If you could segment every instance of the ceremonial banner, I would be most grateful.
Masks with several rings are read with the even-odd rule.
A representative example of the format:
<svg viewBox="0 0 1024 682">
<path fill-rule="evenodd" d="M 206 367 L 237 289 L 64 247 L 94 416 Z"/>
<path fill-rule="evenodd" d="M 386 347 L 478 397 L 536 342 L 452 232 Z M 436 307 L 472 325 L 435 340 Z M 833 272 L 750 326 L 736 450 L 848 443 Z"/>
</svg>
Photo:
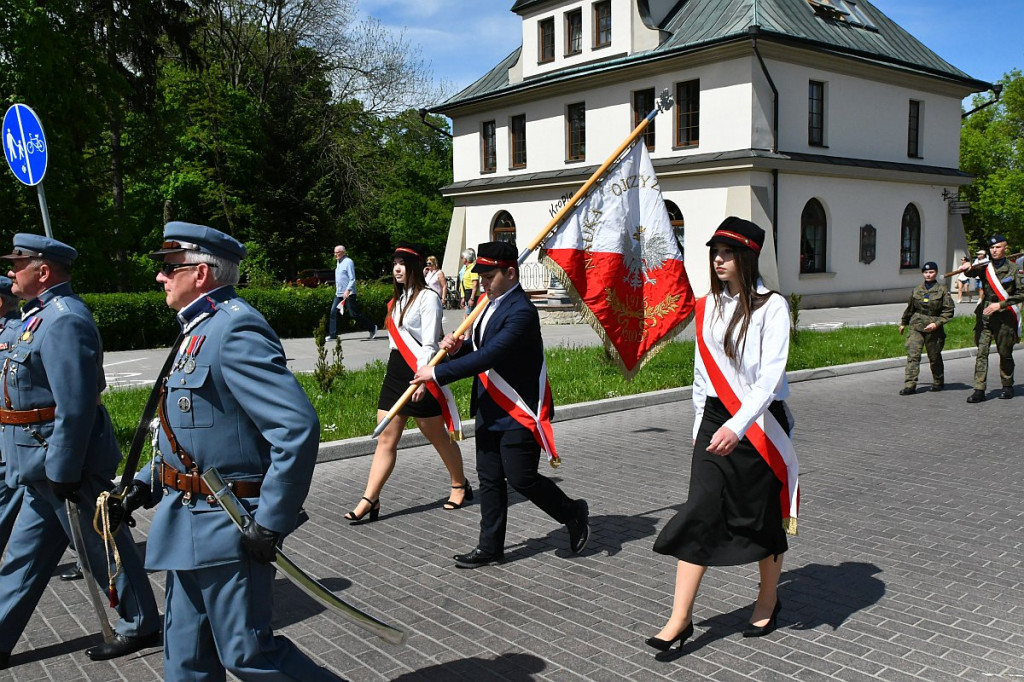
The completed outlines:
<svg viewBox="0 0 1024 682">
<path fill-rule="evenodd" d="M 657 179 L 645 144 L 638 142 L 614 164 L 546 242 L 539 259 L 554 272 L 573 299 L 586 307 L 586 317 L 616 358 L 626 378 L 631 379 L 642 365 L 689 322 L 694 306 L 694 298 L 683 263 L 682 252 L 675 238 Z"/>
</svg>

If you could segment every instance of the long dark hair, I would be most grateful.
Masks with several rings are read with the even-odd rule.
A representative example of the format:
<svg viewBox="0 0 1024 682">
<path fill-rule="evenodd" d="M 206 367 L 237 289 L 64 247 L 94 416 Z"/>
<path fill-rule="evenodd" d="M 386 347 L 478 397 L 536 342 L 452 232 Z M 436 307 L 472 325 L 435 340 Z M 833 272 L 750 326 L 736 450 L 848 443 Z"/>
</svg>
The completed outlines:
<svg viewBox="0 0 1024 682">
<path fill-rule="evenodd" d="M 729 243 L 724 245 L 732 249 L 738 280 L 735 284 L 739 292 L 739 307 L 730 320 L 725 333 L 724 352 L 729 359 L 735 361 L 745 345 L 747 332 L 753 312 L 765 304 L 771 295 L 779 292 L 770 289 L 767 293 L 759 293 L 756 288 L 759 277 L 758 255 L 750 249 Z M 717 301 L 725 290 L 723 283 L 718 279 L 714 264 L 714 243 L 709 249 L 709 259 L 711 290 Z M 739 333 L 734 340 L 734 333 L 739 326 Z"/>
<path fill-rule="evenodd" d="M 395 305 L 398 305 L 403 292 L 407 290 L 412 292 L 408 302 L 400 311 L 399 326 L 403 324 L 405 311 L 410 308 L 420 293 L 427 288 L 423 272 L 423 262 L 417 258 L 396 256 L 393 261 L 401 261 L 405 269 L 405 285 L 394 280 L 394 297 Z"/>
</svg>

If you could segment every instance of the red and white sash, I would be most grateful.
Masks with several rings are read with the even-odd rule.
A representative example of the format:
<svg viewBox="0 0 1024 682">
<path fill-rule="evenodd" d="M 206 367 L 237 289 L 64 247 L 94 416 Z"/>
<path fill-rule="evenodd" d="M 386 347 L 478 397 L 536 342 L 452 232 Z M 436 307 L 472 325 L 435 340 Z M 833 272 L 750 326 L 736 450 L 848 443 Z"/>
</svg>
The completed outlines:
<svg viewBox="0 0 1024 682">
<path fill-rule="evenodd" d="M 985 270 L 985 274 L 986 280 L 993 291 L 1001 301 L 1006 301 L 1009 295 L 996 275 L 994 265 L 990 262 Z M 1008 306 L 1005 310 L 1011 312 L 1016 322 L 1018 339 L 1020 338 L 1022 329 L 1021 324 L 1021 315 L 1015 306 Z"/>
<path fill-rule="evenodd" d="M 463 440 L 462 423 L 454 397 L 450 389 L 446 386 L 441 386 L 432 380 L 424 383 L 427 389 L 440 405 L 444 422 L 452 440 Z M 395 323 L 391 313 L 394 299 L 388 303 L 388 312 L 386 318 L 386 328 L 391 339 L 395 344 L 406 363 L 414 372 L 420 368 L 416 352 L 423 347 L 408 331 L 400 328 Z"/>
<path fill-rule="evenodd" d="M 539 377 L 539 391 L 540 401 L 539 410 L 535 411 L 502 376 L 492 369 L 477 375 L 491 398 L 518 423 L 531 431 L 535 439 L 547 455 L 548 461 L 553 466 L 558 466 L 560 460 L 556 450 L 551 419 L 553 400 L 546 372 L 546 361 L 542 361 Z"/>
<path fill-rule="evenodd" d="M 765 410 L 748 429 L 745 436 L 763 458 L 782 485 L 780 496 L 784 530 L 789 534 L 796 535 L 799 503 L 799 467 L 792 441 L 786 430 L 769 411 Z M 696 303 L 697 332 L 696 337 L 699 352 L 715 392 L 731 415 L 735 415 L 741 407 L 744 390 L 731 361 L 713 344 L 707 343 L 711 336 L 711 320 L 704 315 L 709 297 L 704 297 Z"/>
</svg>

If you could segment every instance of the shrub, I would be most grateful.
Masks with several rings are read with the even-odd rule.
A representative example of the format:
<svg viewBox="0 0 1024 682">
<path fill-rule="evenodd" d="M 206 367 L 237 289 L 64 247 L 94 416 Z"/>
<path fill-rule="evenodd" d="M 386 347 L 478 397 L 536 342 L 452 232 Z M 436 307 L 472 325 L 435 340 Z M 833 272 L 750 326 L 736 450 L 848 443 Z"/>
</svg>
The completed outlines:
<svg viewBox="0 0 1024 682">
<path fill-rule="evenodd" d="M 112 351 L 150 348 L 168 345 L 176 336 L 179 328 L 175 318 L 175 312 L 166 306 L 164 292 L 153 291 L 142 293 L 83 294 L 82 298 L 90 309 L 99 327 L 105 350 Z M 281 338 L 312 337 L 318 322 L 330 308 L 335 290 L 328 286 L 313 288 L 284 286 L 271 288 L 250 287 L 239 289 L 239 295 L 264 315 Z M 365 315 L 379 324 L 384 320 L 387 304 L 393 292 L 391 285 L 369 282 L 360 284 L 358 298 L 361 310 Z M 355 331 L 353 321 L 347 316 L 341 323 L 339 332 Z"/>
</svg>

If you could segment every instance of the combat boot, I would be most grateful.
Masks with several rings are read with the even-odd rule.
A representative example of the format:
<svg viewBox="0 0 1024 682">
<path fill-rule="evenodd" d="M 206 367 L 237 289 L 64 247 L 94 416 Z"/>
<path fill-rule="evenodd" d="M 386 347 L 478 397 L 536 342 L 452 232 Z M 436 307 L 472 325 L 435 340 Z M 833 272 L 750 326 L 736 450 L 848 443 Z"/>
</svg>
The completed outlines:
<svg viewBox="0 0 1024 682">
<path fill-rule="evenodd" d="M 967 398 L 966 403 L 978 403 L 986 400 L 985 390 L 975 389 L 971 395 Z"/>
<path fill-rule="evenodd" d="M 1012 386 L 1003 387 L 1002 391 L 998 399 L 1012 399 L 1014 396 L 1014 390 Z"/>
</svg>

